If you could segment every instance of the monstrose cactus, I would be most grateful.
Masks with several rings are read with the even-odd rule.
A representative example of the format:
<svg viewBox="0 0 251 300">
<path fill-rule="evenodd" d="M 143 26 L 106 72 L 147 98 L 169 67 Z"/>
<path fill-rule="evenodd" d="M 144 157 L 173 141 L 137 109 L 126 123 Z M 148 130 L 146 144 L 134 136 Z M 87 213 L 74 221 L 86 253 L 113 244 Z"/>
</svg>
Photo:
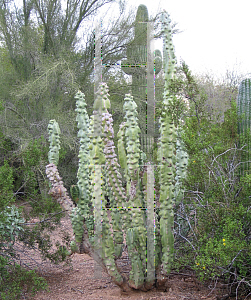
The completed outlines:
<svg viewBox="0 0 251 300">
<path fill-rule="evenodd" d="M 49 164 L 46 168 L 46 172 L 51 184 L 50 194 L 70 212 L 75 239 L 71 243 L 71 252 L 88 253 L 111 277 L 113 281 L 125 291 L 131 289 L 150 290 L 155 284 L 159 286 L 165 284 L 172 266 L 174 247 L 173 227 L 174 223 L 174 205 L 176 195 L 182 195 L 183 191 L 180 182 L 185 175 L 187 160 L 187 156 L 172 117 L 168 112 L 167 107 L 172 103 L 173 97 L 169 92 L 169 80 L 175 76 L 175 67 L 176 63 L 172 41 L 172 35 L 169 16 L 163 13 L 165 85 L 164 94 L 164 109 L 160 121 L 160 137 L 158 145 L 158 155 L 160 186 L 158 201 L 154 196 L 154 168 L 148 163 L 140 173 L 140 164 L 146 157 L 140 149 L 138 117 L 137 106 L 132 95 L 126 94 L 123 108 L 124 116 L 124 121 L 120 126 L 118 134 L 118 151 L 119 161 L 114 150 L 114 143 L 113 118 L 109 112 L 110 104 L 107 84 L 102 82 L 99 86 L 93 108 L 93 115 L 89 118 L 86 109 L 85 95 L 79 91 L 76 95 L 76 117 L 80 147 L 79 154 L 79 167 L 77 175 L 77 184 L 71 188 L 72 199 L 69 197 L 57 170 L 60 145 L 59 137 L 60 133 L 59 126 L 55 120 L 50 121 L 48 128 L 50 144 Z M 128 255 L 130 263 L 129 275 L 119 264 L 124 254 Z M 126 188 L 122 184 L 122 180 L 121 170 L 126 181 Z M 108 195 L 110 202 L 108 209 L 106 201 Z M 75 207 L 72 200 L 78 205 Z M 182 130 L 182 122 L 179 130 Z"/>
</svg>

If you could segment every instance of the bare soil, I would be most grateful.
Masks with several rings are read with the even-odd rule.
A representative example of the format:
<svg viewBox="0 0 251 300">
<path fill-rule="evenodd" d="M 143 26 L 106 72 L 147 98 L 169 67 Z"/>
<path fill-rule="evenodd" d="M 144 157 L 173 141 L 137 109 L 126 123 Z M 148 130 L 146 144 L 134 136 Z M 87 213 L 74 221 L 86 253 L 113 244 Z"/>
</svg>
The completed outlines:
<svg viewBox="0 0 251 300">
<path fill-rule="evenodd" d="M 147 292 L 135 291 L 127 293 L 121 292 L 120 288 L 113 284 L 109 276 L 102 271 L 102 275 L 97 280 L 97 273 L 94 273 L 97 267 L 96 262 L 86 254 L 73 254 L 71 257 L 71 263 L 67 264 L 53 265 L 48 262 L 43 262 L 39 256 L 39 251 L 20 251 L 20 259 L 24 265 L 28 265 L 36 269 L 39 275 L 45 278 L 48 284 L 49 291 L 40 291 L 34 296 L 25 293 L 25 299 L 44 300 L 91 300 L 98 299 L 109 300 L 113 299 L 154 300 L 199 300 L 201 299 L 216 300 L 237 299 L 235 298 L 226 297 L 226 292 L 220 284 L 215 285 L 211 283 L 204 285 L 199 282 L 191 271 L 178 274 L 172 273 L 169 277 L 166 287 L 162 290 L 153 289 Z M 68 216 L 61 219 L 61 227 L 52 233 L 53 241 L 60 240 L 60 233 L 67 231 L 72 234 L 70 220 Z M 33 219 L 31 222 L 38 221 Z"/>
</svg>

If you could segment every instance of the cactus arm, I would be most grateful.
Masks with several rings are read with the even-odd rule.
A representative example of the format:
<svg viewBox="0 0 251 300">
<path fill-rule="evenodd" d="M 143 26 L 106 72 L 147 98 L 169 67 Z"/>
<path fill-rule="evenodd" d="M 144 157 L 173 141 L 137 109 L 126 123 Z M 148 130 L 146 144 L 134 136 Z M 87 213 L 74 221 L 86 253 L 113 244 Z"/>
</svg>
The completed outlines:
<svg viewBox="0 0 251 300">
<path fill-rule="evenodd" d="M 46 174 L 50 182 L 51 187 L 49 192 L 65 210 L 71 212 L 74 207 L 74 204 L 68 195 L 67 191 L 63 184 L 62 179 L 59 175 L 57 168 L 59 158 L 60 140 L 60 129 L 58 124 L 55 120 L 51 120 L 48 125 L 49 142 L 50 142 L 48 158 L 49 160 L 49 165 L 46 166 Z"/>
<path fill-rule="evenodd" d="M 108 238 L 106 238 L 105 249 L 105 253 L 109 259 L 109 264 L 112 264 L 111 259 L 111 255 L 120 256 L 121 254 L 123 239 L 121 228 L 127 233 L 126 237 L 129 255 L 132 265 L 132 269 L 130 273 L 129 287 L 138 288 L 144 284 L 144 274 L 142 265 L 142 261 L 145 262 L 145 258 L 142 254 L 145 250 L 145 231 L 143 235 L 142 233 L 145 229 L 141 212 L 135 214 L 134 209 L 137 213 L 138 209 L 134 207 L 131 208 L 133 212 L 127 210 L 127 206 L 131 204 L 135 206 L 132 201 L 126 204 L 126 198 L 124 195 L 124 190 L 122 186 L 121 177 L 118 170 L 119 165 L 114 150 L 112 122 L 112 117 L 108 112 L 102 113 L 103 121 L 103 129 L 105 145 L 104 150 L 106 157 L 106 169 L 108 176 L 107 180 L 111 196 L 110 200 L 112 208 L 123 208 L 117 211 L 112 209 L 111 212 L 114 243 L 114 253 L 112 250 L 113 248 L 112 239 L 109 243 Z M 132 153 L 127 149 L 127 157 L 126 155 L 123 143 L 123 131 L 127 137 L 127 145 L 130 144 L 135 151 L 139 147 L 135 141 L 139 142 L 136 125 L 136 118 L 128 120 L 128 118 L 132 110 L 135 114 L 136 103 L 131 103 L 131 105 L 125 105 L 124 110 L 127 120 L 120 128 L 120 137 L 123 151 L 119 151 L 120 160 L 121 162 L 121 155 L 124 155 L 124 159 L 127 158 L 125 165 L 128 170 L 132 167 L 134 161 L 131 160 Z M 106 223 L 105 228 L 107 231 L 106 237 L 111 237 L 110 232 L 108 229 L 108 223 Z M 126 131 L 131 129 L 136 129 L 131 135 Z M 103 95 L 105 96 L 107 92 L 104 84 Z M 133 138 L 134 142 L 129 143 L 130 138 Z M 139 248 L 143 251 L 139 255 Z M 138 188 L 135 197 L 138 197 Z M 115 272 L 115 267 L 113 266 L 112 271 Z M 134 156 L 138 157 L 137 152 Z M 137 175 L 134 179 L 138 180 Z M 122 224 L 121 220 L 125 220 Z M 134 171 L 130 174 L 133 175 Z M 134 126 L 131 126 L 133 122 Z M 137 169 L 134 165 L 135 170 Z M 128 174 L 131 172 L 127 171 Z M 131 237 L 133 235 L 133 240 Z"/>
<path fill-rule="evenodd" d="M 59 159 L 60 141 L 60 129 L 58 123 L 54 120 L 50 120 L 49 124 L 48 125 L 48 130 L 50 146 L 49 147 L 50 150 L 49 151 L 48 157 L 49 163 L 52 163 L 57 166 L 58 164 Z"/>
<path fill-rule="evenodd" d="M 58 163 L 59 158 L 60 140 L 60 129 L 58 123 L 55 121 L 57 120 L 50 120 L 47 129 L 49 137 L 49 143 L 50 143 L 49 147 L 49 151 L 48 156 L 49 164 L 52 164 L 57 165 Z"/>
<path fill-rule="evenodd" d="M 69 196 L 66 189 L 63 184 L 62 178 L 59 175 L 59 173 L 57 169 L 57 166 L 52 163 L 46 166 L 46 174 L 48 179 L 49 179 L 51 186 L 49 193 L 54 199 L 56 199 L 63 209 L 69 212 L 71 212 L 74 208 L 74 204 L 70 197 Z"/>
</svg>

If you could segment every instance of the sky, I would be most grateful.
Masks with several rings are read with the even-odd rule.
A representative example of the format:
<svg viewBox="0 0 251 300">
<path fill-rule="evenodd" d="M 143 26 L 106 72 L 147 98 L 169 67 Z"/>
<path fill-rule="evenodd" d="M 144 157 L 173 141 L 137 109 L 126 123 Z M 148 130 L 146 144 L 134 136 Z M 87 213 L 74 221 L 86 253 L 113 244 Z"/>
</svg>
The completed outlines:
<svg viewBox="0 0 251 300">
<path fill-rule="evenodd" d="M 251 0 L 245 0 L 232 1 L 226 0 L 212 0 L 208 1 L 196 0 L 175 0 L 171 1 L 163 0 L 127 0 L 128 6 L 132 5 L 137 9 L 138 5 L 143 4 L 147 6 L 149 15 L 152 15 L 164 9 L 169 13 L 172 22 L 177 22 L 177 28 L 182 32 L 173 36 L 173 41 L 177 60 L 183 59 L 193 72 L 198 74 L 203 73 L 208 73 L 213 74 L 217 77 L 225 76 L 227 70 L 231 72 L 234 71 L 245 76 L 249 76 L 251 72 L 251 42 L 250 38 L 251 22 L 250 12 L 251 6 Z M 162 50 L 163 45 L 161 40 L 155 43 L 157 49 Z M 109 19 L 109 11 L 106 15 L 105 19 Z"/>
<path fill-rule="evenodd" d="M 202 74 L 208 73 L 220 78 L 226 74 L 226 70 L 237 73 L 250 78 L 251 70 L 251 41 L 250 37 L 251 25 L 251 19 L 250 14 L 251 4 L 250 0 L 238 0 L 233 1 L 225 0 L 168 0 L 126 0 L 128 9 L 132 6 L 137 10 L 138 5 L 143 4 L 147 6 L 149 15 L 153 15 L 164 9 L 169 13 L 172 21 L 177 23 L 177 28 L 183 32 L 173 35 L 173 41 L 178 62 L 183 59 L 193 73 Z M 111 10 L 108 5 L 101 9 L 100 15 L 105 14 L 102 18 L 103 22 L 109 22 L 110 17 L 116 16 L 113 9 L 119 10 L 118 5 L 113 5 Z M 163 45 L 161 40 L 155 42 L 156 48 L 162 50 Z M 21 5 L 22 0 L 14 0 L 16 4 Z"/>
</svg>

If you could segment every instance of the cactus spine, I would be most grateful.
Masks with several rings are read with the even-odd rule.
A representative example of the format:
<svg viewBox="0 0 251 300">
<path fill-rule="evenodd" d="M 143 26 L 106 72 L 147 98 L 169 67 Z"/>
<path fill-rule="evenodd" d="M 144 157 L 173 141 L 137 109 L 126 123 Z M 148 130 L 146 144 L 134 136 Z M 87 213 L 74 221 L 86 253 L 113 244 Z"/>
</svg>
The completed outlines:
<svg viewBox="0 0 251 300">
<path fill-rule="evenodd" d="M 246 79 L 241 82 L 241 83 L 239 87 L 237 101 L 238 116 L 243 116 L 243 118 L 238 124 L 238 134 L 242 135 L 240 143 L 242 145 L 247 144 L 247 147 L 243 148 L 246 153 L 247 154 L 242 154 L 241 162 L 242 161 L 246 162 L 240 166 L 240 175 L 244 175 L 244 172 L 250 170 L 250 156 L 249 152 L 251 149 L 250 131 L 251 125 L 251 79 Z M 242 141 L 245 140 L 244 142 Z"/>
<path fill-rule="evenodd" d="M 133 289 L 149 290 L 155 282 L 155 276 L 160 284 L 166 281 L 166 276 L 170 271 L 173 258 L 174 244 L 173 230 L 174 218 L 173 206 L 174 202 L 175 173 L 176 131 L 172 116 L 168 114 L 167 107 L 172 101 L 168 83 L 175 73 L 175 59 L 170 26 L 170 20 L 167 14 L 163 14 L 163 23 L 165 36 L 164 41 L 165 77 L 164 104 L 165 108 L 160 119 L 160 127 L 161 137 L 159 141 L 158 160 L 160 164 L 160 214 L 154 217 L 154 198 L 153 191 L 148 189 L 154 183 L 153 168 L 149 167 L 142 177 L 139 172 L 140 163 L 146 159 L 140 148 L 137 105 L 130 94 L 125 95 L 123 110 L 125 117 L 118 133 L 118 142 L 119 166 L 113 140 L 114 136 L 112 115 L 108 111 L 110 104 L 108 89 L 106 83 L 100 83 L 93 109 L 93 115 L 89 118 L 87 114 L 84 94 L 79 91 L 76 95 L 76 104 L 78 135 L 80 144 L 77 188 L 72 188 L 72 194 L 78 195 L 77 207 L 73 207 L 72 203 L 62 186 L 60 190 L 64 192 L 63 198 L 57 193 L 53 194 L 60 203 L 64 200 L 68 203 L 67 208 L 70 212 L 75 239 L 72 243 L 72 252 L 86 252 L 94 258 L 112 278 L 114 282 L 124 290 Z M 59 147 L 59 127 L 53 119 L 48 126 L 51 153 L 49 157 L 50 163 L 47 167 L 47 175 L 52 185 L 58 184 L 62 185 L 61 178 L 55 173 Z M 117 267 L 117 260 L 122 256 L 124 239 L 125 234 L 129 257 L 131 264 L 129 279 L 120 273 Z M 126 190 L 122 186 L 120 170 L 120 164 L 127 181 Z M 147 231 L 153 229 L 149 225 L 155 222 L 156 226 L 155 240 L 151 239 L 151 235 Z M 106 207 L 105 195 L 109 197 L 111 206 L 109 215 Z M 155 256 L 155 265 L 147 264 L 150 253 Z M 154 243 L 155 253 L 147 250 L 150 242 Z M 182 160 L 184 154 L 179 154 L 178 159 Z M 146 207 L 146 195 L 147 197 L 147 211 L 141 208 Z"/>
</svg>

